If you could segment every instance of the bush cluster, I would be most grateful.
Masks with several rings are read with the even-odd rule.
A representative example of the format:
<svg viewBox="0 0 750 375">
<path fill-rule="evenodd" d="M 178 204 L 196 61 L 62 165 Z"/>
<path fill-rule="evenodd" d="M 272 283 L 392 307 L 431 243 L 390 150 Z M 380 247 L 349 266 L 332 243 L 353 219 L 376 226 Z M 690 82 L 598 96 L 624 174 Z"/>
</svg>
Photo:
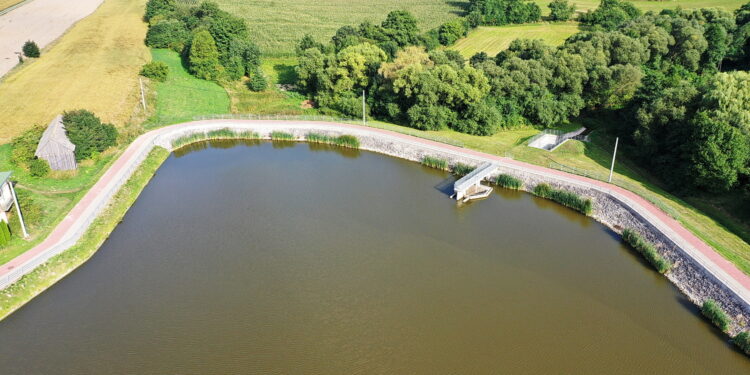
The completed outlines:
<svg viewBox="0 0 750 375">
<path fill-rule="evenodd" d="M 35 160 L 35 152 L 43 132 L 44 132 L 44 128 L 39 126 L 35 126 L 13 139 L 11 143 L 11 160 L 13 164 L 22 168 L 29 169 L 31 160 Z"/>
<path fill-rule="evenodd" d="M 446 160 L 434 157 L 428 156 L 424 156 L 421 163 L 425 166 L 442 170 L 448 170 L 448 163 Z"/>
<path fill-rule="evenodd" d="M 118 133 L 114 125 L 101 122 L 99 118 L 91 112 L 86 110 L 76 110 L 74 111 L 68 111 L 63 114 L 63 121 L 69 138 L 75 146 L 75 156 L 77 161 L 88 159 L 97 154 L 116 144 Z"/>
<path fill-rule="evenodd" d="M 724 332 L 728 330 L 730 324 L 730 320 L 726 313 L 721 309 L 717 302 L 711 299 L 707 299 L 703 304 L 701 308 L 702 314 L 713 323 L 713 324 Z"/>
<path fill-rule="evenodd" d="M 30 175 L 36 177 L 44 177 L 48 175 L 50 171 L 50 167 L 47 161 L 35 158 L 28 163 L 28 167 Z"/>
<path fill-rule="evenodd" d="M 472 23 L 496 26 L 511 24 L 534 22 L 541 20 L 541 10 L 538 5 L 531 1 L 517 0 L 470 0 L 469 14 L 467 17 Z"/>
<path fill-rule="evenodd" d="M 29 41 L 25 42 L 22 48 L 23 55 L 27 57 L 36 58 L 40 57 L 40 50 L 37 44 L 33 41 Z"/>
<path fill-rule="evenodd" d="M 624 241 L 637 251 L 659 272 L 663 274 L 667 272 L 673 265 L 657 251 L 654 245 L 648 242 L 634 231 L 628 228 L 623 230 L 622 237 Z"/>
<path fill-rule="evenodd" d="M 496 184 L 504 188 L 515 190 L 520 190 L 523 186 L 523 182 L 519 179 L 507 174 L 501 174 L 497 177 Z"/>
<path fill-rule="evenodd" d="M 185 57 L 190 72 L 199 78 L 218 81 L 225 80 L 237 80 L 244 76 L 248 76 L 256 81 L 251 87 L 264 87 L 255 76 L 260 64 L 260 50 L 251 40 L 245 20 L 223 10 L 215 3 L 207 1 L 195 6 L 180 4 L 173 0 L 148 0 L 144 18 L 149 22 L 149 29 L 146 38 L 146 45 L 156 48 L 170 48 L 181 53 Z"/>
<path fill-rule="evenodd" d="M 168 78 L 169 68 L 167 64 L 163 62 L 149 62 L 143 66 L 140 72 L 140 75 L 159 82 L 164 82 Z"/>
<path fill-rule="evenodd" d="M 9 226 L 5 221 L 0 221 L 0 247 L 7 245 L 7 244 L 11 239 L 11 235 L 10 231 Z"/>
<path fill-rule="evenodd" d="M 593 204 L 591 200 L 583 198 L 574 193 L 563 190 L 554 189 L 548 184 L 543 183 L 535 186 L 533 193 L 537 196 L 555 201 L 563 205 L 576 210 L 586 215 L 590 215 L 593 209 Z"/>
</svg>

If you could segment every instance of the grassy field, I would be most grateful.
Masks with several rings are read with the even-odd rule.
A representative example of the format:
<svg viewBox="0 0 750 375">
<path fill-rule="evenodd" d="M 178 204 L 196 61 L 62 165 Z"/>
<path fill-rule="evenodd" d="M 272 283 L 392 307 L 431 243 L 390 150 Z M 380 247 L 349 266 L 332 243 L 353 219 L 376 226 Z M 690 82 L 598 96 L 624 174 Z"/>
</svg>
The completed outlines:
<svg viewBox="0 0 750 375">
<path fill-rule="evenodd" d="M 4 10 L 25 0 L 0 0 L 0 11 Z"/>
<path fill-rule="evenodd" d="M 716 7 L 723 8 L 727 10 L 735 10 L 748 1 L 742 0 L 667 0 L 663 1 L 643 0 L 629 0 L 638 8 L 645 11 L 659 11 L 666 8 L 675 8 L 679 6 L 686 9 L 695 8 L 701 8 Z M 582 11 L 586 11 L 590 9 L 594 9 L 600 4 L 600 0 L 568 0 L 572 3 L 576 5 L 577 10 Z M 543 15 L 549 15 L 549 10 L 548 5 L 552 0 L 532 0 L 540 6 Z"/>
<path fill-rule="evenodd" d="M 543 39 L 547 44 L 554 45 L 560 45 L 570 36 L 580 31 L 578 24 L 574 22 L 567 22 L 563 23 L 547 23 L 516 25 L 496 27 L 480 27 L 474 30 L 465 38 L 461 39 L 454 45 L 449 48 L 459 52 L 465 57 L 470 57 L 478 52 L 485 51 L 489 56 L 494 56 L 499 52 L 507 48 L 513 40 L 520 38 L 533 39 Z"/>
<path fill-rule="evenodd" d="M 93 14 L 77 23 L 39 59 L 25 64 L 14 71 L 0 84 L 0 144 L 4 143 L 35 124 L 47 124 L 54 116 L 63 111 L 84 108 L 92 110 L 105 121 L 121 125 L 125 124 L 135 111 L 138 97 L 137 87 L 138 83 L 137 75 L 141 65 L 149 60 L 148 48 L 143 43 L 147 26 L 141 21 L 145 0 L 107 0 Z"/>
<path fill-rule="evenodd" d="M 184 69 L 179 55 L 174 51 L 163 49 L 153 49 L 152 53 L 153 61 L 160 61 L 166 63 L 169 67 L 169 74 L 167 79 L 164 83 L 153 82 L 152 86 L 155 90 L 155 112 L 145 125 L 148 126 L 189 121 L 198 115 L 219 114 L 228 113 L 230 109 L 230 100 L 226 91 L 216 83 L 199 79 L 192 76 Z"/>
<path fill-rule="evenodd" d="M 244 17 L 248 22 L 252 34 L 266 56 L 284 56 L 293 55 L 296 44 L 305 33 L 309 33 L 322 42 L 327 42 L 339 27 L 347 25 L 355 25 L 366 20 L 379 24 L 391 10 L 407 10 L 418 18 L 420 30 L 427 30 L 438 26 L 448 20 L 463 14 L 468 1 L 436 0 L 403 1 L 395 0 L 325 0 L 310 2 L 293 0 L 257 1 L 241 0 L 216 0 L 223 8 L 234 14 Z"/>
<path fill-rule="evenodd" d="M 307 97 L 295 92 L 288 92 L 280 90 L 275 84 L 294 84 L 296 80 L 294 69 L 296 62 L 296 58 L 265 58 L 262 63 L 261 68 L 270 83 L 268 88 L 262 92 L 254 92 L 248 89 L 243 81 L 227 87 L 232 103 L 232 113 L 273 114 L 298 115 L 316 113 L 315 109 L 301 109 L 301 104 Z"/>
<path fill-rule="evenodd" d="M 168 157 L 169 152 L 161 148 L 155 148 L 127 182 L 113 198 L 110 204 L 91 225 L 75 246 L 55 257 L 0 293 L 0 320 L 4 318 L 82 264 L 93 255 L 121 220 L 161 164 Z"/>
</svg>

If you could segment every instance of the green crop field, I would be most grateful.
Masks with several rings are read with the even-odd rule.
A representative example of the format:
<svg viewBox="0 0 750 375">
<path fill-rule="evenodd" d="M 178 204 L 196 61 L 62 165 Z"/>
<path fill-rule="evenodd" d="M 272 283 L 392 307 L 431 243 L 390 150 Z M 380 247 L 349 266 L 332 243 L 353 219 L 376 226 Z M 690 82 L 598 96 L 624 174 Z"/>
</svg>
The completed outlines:
<svg viewBox="0 0 750 375">
<path fill-rule="evenodd" d="M 469 36 L 458 41 L 455 45 L 449 48 L 460 52 L 463 56 L 468 58 L 478 52 L 483 51 L 492 56 L 507 48 L 513 40 L 520 38 L 533 39 L 541 39 L 551 45 L 559 45 L 563 43 L 565 39 L 579 31 L 578 23 L 572 22 L 565 23 L 547 23 L 515 25 L 495 27 L 480 27 L 470 33 Z"/>
<path fill-rule="evenodd" d="M 339 27 L 347 25 L 356 25 L 366 20 L 379 24 L 385 18 L 388 12 L 395 10 L 408 10 L 418 19 L 420 30 L 427 30 L 438 26 L 448 20 L 463 14 L 469 1 L 431 0 L 406 1 L 390 0 L 322 0 L 307 3 L 293 0 L 260 1 L 240 0 L 215 0 L 227 11 L 245 18 L 256 41 L 266 55 L 273 56 L 293 55 L 296 42 L 307 32 L 321 41 L 327 41 Z"/>
</svg>

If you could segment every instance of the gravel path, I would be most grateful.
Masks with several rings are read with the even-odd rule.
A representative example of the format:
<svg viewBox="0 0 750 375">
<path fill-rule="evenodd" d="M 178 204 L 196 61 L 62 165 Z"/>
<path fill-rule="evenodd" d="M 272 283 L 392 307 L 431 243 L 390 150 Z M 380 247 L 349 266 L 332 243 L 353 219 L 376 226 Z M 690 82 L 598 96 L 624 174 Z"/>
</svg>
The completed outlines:
<svg viewBox="0 0 750 375">
<path fill-rule="evenodd" d="M 472 150 L 385 130 L 354 125 L 319 122 L 291 121 L 211 120 L 178 124 L 151 131 L 137 138 L 63 220 L 42 243 L 0 267 L 0 289 L 4 288 L 48 259 L 73 245 L 155 145 L 171 149 L 172 141 L 182 136 L 198 132 L 227 128 L 239 131 L 252 130 L 265 137 L 275 130 L 289 132 L 301 137 L 311 131 L 332 134 L 349 134 L 359 137 L 364 149 L 412 160 L 419 160 L 427 154 L 474 162 L 492 161 L 500 165 L 501 169 L 531 175 L 538 179 L 590 190 L 608 198 L 634 212 L 679 248 L 700 269 L 737 297 L 735 303 L 743 310 L 750 308 L 750 278 L 677 222 L 646 200 L 627 190 L 595 180 Z"/>
<path fill-rule="evenodd" d="M 104 0 L 33 0 L 5 14 L 0 17 L 0 78 L 18 64 L 18 56 L 15 52 L 20 52 L 23 43 L 29 40 L 34 40 L 42 49 L 58 38 L 76 22 L 92 13 Z"/>
</svg>

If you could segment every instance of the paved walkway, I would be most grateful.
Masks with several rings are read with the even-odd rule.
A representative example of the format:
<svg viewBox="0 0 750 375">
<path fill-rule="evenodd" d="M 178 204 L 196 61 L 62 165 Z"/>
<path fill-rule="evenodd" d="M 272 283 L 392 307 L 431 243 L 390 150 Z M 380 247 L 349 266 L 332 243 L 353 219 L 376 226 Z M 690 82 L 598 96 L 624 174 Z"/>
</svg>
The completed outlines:
<svg viewBox="0 0 750 375">
<path fill-rule="evenodd" d="M 52 255 L 60 252 L 73 245 L 146 156 L 160 138 L 191 128 L 206 128 L 241 127 L 271 129 L 275 127 L 297 128 L 311 130 L 316 129 L 321 131 L 345 129 L 352 134 L 373 135 L 397 140 L 406 144 L 472 157 L 505 166 L 586 185 L 613 195 L 638 212 L 669 237 L 701 265 L 750 305 L 750 278 L 675 220 L 646 200 L 635 194 L 622 188 L 599 181 L 501 157 L 386 130 L 355 125 L 320 122 L 292 121 L 214 120 L 178 124 L 151 131 L 137 138 L 105 173 L 101 178 L 42 243 L 0 267 L 0 290 L 21 275 L 29 272 Z"/>
</svg>

